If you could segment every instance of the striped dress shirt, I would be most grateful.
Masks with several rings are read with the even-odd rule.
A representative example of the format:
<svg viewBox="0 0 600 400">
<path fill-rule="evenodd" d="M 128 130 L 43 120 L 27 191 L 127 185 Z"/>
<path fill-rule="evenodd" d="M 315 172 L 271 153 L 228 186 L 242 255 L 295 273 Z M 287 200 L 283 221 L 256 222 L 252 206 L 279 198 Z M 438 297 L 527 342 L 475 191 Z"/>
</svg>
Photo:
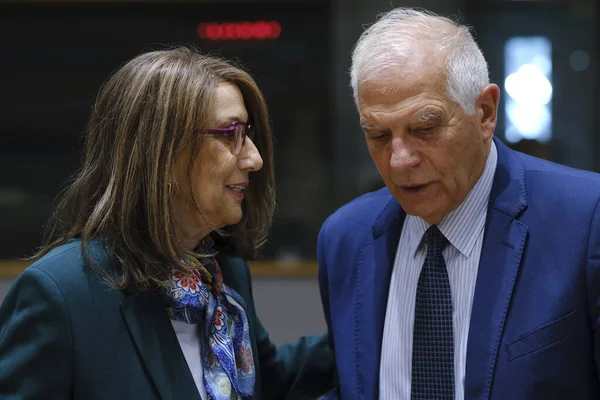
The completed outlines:
<svg viewBox="0 0 600 400">
<path fill-rule="evenodd" d="M 466 355 L 470 318 L 478 268 L 481 254 L 488 203 L 497 163 L 497 151 L 493 141 L 483 174 L 460 206 L 445 217 L 438 227 L 450 243 L 442 253 L 447 267 L 452 295 L 453 309 L 455 384 L 455 400 L 464 400 L 464 382 L 466 366 Z M 396 256 L 390 284 L 383 337 L 380 370 L 380 400 L 409 400 L 411 396 L 412 349 L 416 291 L 420 273 L 426 256 L 426 244 L 420 242 L 430 224 L 418 217 L 408 215 L 404 223 Z"/>
</svg>

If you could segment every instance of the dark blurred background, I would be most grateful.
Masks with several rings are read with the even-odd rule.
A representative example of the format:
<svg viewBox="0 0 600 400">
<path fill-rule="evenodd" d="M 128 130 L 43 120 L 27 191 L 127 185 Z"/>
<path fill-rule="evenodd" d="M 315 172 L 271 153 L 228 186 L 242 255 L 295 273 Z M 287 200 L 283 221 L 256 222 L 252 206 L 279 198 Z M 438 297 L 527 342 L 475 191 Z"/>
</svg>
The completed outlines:
<svg viewBox="0 0 600 400">
<path fill-rule="evenodd" d="M 202 50 L 236 60 L 254 75 L 269 104 L 276 138 L 276 170 L 279 205 L 269 243 L 263 251 L 266 260 L 313 260 L 316 256 L 316 238 L 322 221 L 334 210 L 357 195 L 383 186 L 365 147 L 349 85 L 350 52 L 365 24 L 373 22 L 378 14 L 395 6 L 424 7 L 472 26 L 490 66 L 491 79 L 503 89 L 497 136 L 521 151 L 579 168 L 600 171 L 600 109 L 599 26 L 600 2 L 596 0 L 434 0 L 412 1 L 367 0 L 191 1 L 4 1 L 0 6 L 0 260 L 23 257 L 41 243 L 43 227 L 67 178 L 77 170 L 81 157 L 82 136 L 95 94 L 108 75 L 123 63 L 143 51 L 175 44 L 192 44 Z M 236 36 L 224 24 L 244 24 Z"/>
</svg>

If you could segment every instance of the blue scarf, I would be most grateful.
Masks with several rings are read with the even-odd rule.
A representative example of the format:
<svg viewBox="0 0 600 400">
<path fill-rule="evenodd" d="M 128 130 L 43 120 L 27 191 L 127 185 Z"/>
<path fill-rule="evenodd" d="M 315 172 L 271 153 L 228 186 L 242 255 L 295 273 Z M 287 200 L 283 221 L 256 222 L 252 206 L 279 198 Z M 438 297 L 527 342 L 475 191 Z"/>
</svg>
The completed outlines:
<svg viewBox="0 0 600 400">
<path fill-rule="evenodd" d="M 200 252 L 209 255 L 200 261 L 192 256 L 184 261 L 191 266 L 189 270 L 185 272 L 172 268 L 171 283 L 167 292 L 168 312 L 170 319 L 191 324 L 198 324 L 201 331 L 203 379 L 207 394 L 214 400 L 226 400 L 237 399 L 250 400 L 254 399 L 255 369 L 249 333 L 249 325 L 244 301 L 236 292 L 224 284 L 220 267 L 215 258 L 216 252 L 213 247 L 214 243 L 209 235 L 201 243 Z"/>
</svg>

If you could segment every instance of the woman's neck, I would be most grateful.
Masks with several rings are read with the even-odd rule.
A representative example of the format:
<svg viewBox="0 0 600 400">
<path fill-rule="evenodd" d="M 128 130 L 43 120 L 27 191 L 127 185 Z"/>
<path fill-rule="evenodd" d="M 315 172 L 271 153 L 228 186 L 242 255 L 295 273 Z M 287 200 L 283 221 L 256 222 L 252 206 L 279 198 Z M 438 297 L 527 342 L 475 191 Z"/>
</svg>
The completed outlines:
<svg viewBox="0 0 600 400">
<path fill-rule="evenodd" d="M 210 229 L 186 229 L 181 227 L 178 229 L 177 236 L 179 241 L 184 247 L 186 249 L 190 251 L 194 251 L 197 247 L 201 240 L 205 237 L 210 233 Z"/>
</svg>

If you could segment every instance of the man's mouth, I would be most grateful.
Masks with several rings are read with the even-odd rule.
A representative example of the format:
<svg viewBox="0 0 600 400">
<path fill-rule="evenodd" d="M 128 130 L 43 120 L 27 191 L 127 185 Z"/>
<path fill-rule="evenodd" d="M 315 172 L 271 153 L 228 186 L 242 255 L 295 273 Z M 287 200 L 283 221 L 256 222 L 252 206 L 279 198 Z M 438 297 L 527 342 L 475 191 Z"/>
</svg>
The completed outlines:
<svg viewBox="0 0 600 400">
<path fill-rule="evenodd" d="M 419 185 L 415 185 L 405 186 L 401 186 L 402 190 L 408 193 L 417 193 L 422 191 L 429 185 L 427 184 L 423 184 Z"/>
</svg>

